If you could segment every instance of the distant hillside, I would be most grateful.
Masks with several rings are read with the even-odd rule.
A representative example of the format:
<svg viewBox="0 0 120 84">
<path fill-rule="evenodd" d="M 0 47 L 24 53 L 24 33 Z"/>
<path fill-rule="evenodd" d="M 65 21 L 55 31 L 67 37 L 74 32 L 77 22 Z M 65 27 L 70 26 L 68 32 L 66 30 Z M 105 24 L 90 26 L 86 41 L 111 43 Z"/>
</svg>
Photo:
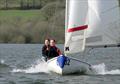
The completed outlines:
<svg viewBox="0 0 120 84">
<path fill-rule="evenodd" d="M 1 10 L 0 11 L 0 43 L 43 43 L 45 38 L 49 38 L 48 37 L 56 39 L 58 43 L 64 43 L 64 35 L 65 11 L 65 0 L 0 0 L 0 9 L 3 9 Z M 37 8 L 31 8 L 33 7 L 39 7 Z M 20 8 L 23 7 L 22 9 Z M 6 1 L 8 2 L 5 2 Z M 34 1 L 36 2 L 33 2 Z M 3 10 L 4 9 L 6 10 Z"/>
</svg>

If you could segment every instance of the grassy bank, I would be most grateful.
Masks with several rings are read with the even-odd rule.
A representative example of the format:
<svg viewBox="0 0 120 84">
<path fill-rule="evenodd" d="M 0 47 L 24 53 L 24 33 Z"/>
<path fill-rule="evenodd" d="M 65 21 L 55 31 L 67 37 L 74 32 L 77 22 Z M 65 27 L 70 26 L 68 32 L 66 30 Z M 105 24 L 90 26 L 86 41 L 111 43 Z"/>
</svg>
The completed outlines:
<svg viewBox="0 0 120 84">
<path fill-rule="evenodd" d="M 59 43 L 64 43 L 64 6 L 58 5 L 56 8 L 56 4 L 59 2 L 56 2 L 48 4 L 45 6 L 40 10 L 0 10 L 0 43 L 43 43 L 44 39 L 47 37 L 55 38 L 58 42 Z"/>
</svg>

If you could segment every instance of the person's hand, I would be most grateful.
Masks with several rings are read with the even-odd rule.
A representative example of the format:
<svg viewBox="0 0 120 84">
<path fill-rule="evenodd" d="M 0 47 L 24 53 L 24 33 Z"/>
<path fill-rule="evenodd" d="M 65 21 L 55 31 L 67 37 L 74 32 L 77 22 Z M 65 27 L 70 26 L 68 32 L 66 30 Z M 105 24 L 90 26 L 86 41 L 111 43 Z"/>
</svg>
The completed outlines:
<svg viewBox="0 0 120 84">
<path fill-rule="evenodd" d="M 49 48 L 46 49 L 49 50 Z"/>
</svg>

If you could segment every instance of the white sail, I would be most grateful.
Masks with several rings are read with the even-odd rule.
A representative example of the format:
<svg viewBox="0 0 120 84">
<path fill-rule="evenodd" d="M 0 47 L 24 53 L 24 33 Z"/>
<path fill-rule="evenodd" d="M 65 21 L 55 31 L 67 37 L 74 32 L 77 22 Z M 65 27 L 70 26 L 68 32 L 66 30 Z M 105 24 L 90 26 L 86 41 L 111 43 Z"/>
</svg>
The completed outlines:
<svg viewBox="0 0 120 84">
<path fill-rule="evenodd" d="M 66 11 L 66 16 L 65 31 L 65 53 L 75 53 L 80 52 L 84 50 L 85 42 L 85 29 L 87 28 L 86 19 L 88 11 L 88 5 L 87 0 L 66 0 L 66 6 L 67 4 Z"/>
<path fill-rule="evenodd" d="M 120 15 L 119 11 L 120 11 L 119 7 L 118 0 L 88 0 L 88 9 L 89 7 L 88 19 L 89 25 L 87 31 L 86 42 L 86 46 L 101 46 L 114 45 L 112 44 L 118 45 L 120 42 Z"/>
</svg>

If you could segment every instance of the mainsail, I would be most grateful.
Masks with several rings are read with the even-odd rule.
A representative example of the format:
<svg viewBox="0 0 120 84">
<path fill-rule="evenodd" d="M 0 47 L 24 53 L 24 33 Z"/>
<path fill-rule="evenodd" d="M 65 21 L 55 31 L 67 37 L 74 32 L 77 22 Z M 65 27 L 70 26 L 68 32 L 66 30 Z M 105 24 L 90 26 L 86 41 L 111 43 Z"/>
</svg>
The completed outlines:
<svg viewBox="0 0 120 84">
<path fill-rule="evenodd" d="M 84 50 L 85 42 L 85 29 L 87 29 L 88 25 L 87 27 L 86 19 L 88 11 L 88 5 L 87 0 L 66 0 L 66 21 L 65 25 L 66 23 L 65 28 L 65 53 L 75 53 L 80 52 Z"/>
<path fill-rule="evenodd" d="M 120 10 L 118 2 L 118 0 L 66 0 L 66 15 L 65 32 L 65 53 L 75 53 L 84 51 L 84 50 L 86 46 L 93 47 L 105 47 L 113 45 L 114 46 L 120 46 Z"/>
<path fill-rule="evenodd" d="M 86 37 L 86 46 L 97 47 L 105 47 L 113 45 L 117 46 L 118 45 L 119 47 L 120 41 L 120 14 L 119 10 L 120 11 L 119 7 L 118 0 L 88 0 L 88 25 L 89 25 L 87 30 Z"/>
</svg>

